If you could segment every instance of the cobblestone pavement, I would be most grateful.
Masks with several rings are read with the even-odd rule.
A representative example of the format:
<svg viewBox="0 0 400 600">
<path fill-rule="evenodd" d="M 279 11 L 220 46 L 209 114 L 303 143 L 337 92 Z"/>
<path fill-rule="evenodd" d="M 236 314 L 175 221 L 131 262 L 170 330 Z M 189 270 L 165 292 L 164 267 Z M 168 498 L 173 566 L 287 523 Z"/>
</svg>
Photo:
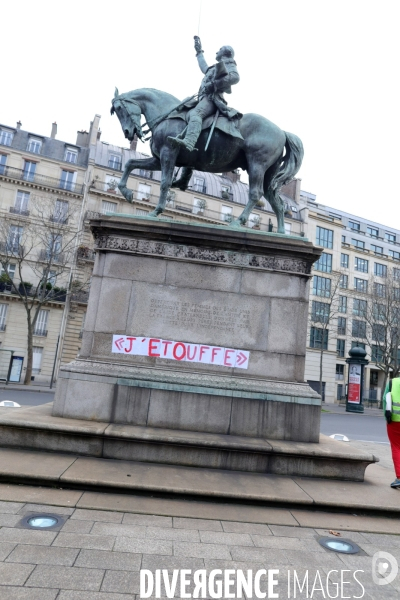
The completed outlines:
<svg viewBox="0 0 400 600">
<path fill-rule="evenodd" d="M 360 551 L 358 555 L 346 555 L 325 550 L 317 543 L 317 539 L 328 534 L 328 530 L 299 527 L 161 516 L 59 507 L 0 501 L 0 600 L 125 600 L 139 598 L 140 569 L 148 569 L 154 574 L 157 569 L 167 569 L 172 577 L 173 569 L 206 570 L 207 574 L 215 569 L 252 570 L 254 574 L 261 569 L 280 569 L 274 576 L 279 584 L 272 590 L 282 598 L 364 598 L 373 600 L 399 598 L 400 590 L 400 576 L 387 585 L 378 585 L 372 582 L 372 556 L 379 551 L 387 552 L 400 562 L 400 536 L 371 533 L 343 532 L 342 537 L 350 539 L 359 545 Z M 65 521 L 57 531 L 28 529 L 21 522 L 24 518 L 39 513 L 59 514 Z M 268 597 L 267 576 L 261 576 L 261 590 L 265 589 Z M 304 581 L 308 570 L 308 596 L 304 585 L 302 593 L 299 587 Z M 178 581 L 175 598 L 182 597 Z M 299 582 L 294 593 L 295 572 Z M 345 582 L 342 591 L 338 583 L 342 578 Z M 194 586 L 192 581 L 187 590 L 189 594 Z M 163 586 L 160 593 L 165 597 L 165 590 Z M 240 597 L 233 591 L 233 598 Z"/>
</svg>

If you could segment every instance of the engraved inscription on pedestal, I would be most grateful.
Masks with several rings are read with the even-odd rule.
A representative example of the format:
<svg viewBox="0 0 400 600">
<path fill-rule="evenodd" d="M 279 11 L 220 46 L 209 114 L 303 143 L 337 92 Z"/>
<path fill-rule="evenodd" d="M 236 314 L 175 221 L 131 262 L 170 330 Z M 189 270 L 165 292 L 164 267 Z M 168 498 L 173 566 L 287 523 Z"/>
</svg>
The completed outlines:
<svg viewBox="0 0 400 600">
<path fill-rule="evenodd" d="M 239 307 L 235 307 L 230 309 L 224 306 L 218 306 L 204 305 L 190 302 L 168 301 L 153 298 L 150 301 L 150 309 L 149 314 L 150 318 L 155 317 L 159 312 L 163 313 L 165 322 L 169 325 L 186 327 L 191 326 L 196 328 L 211 327 L 216 330 L 220 330 L 233 333 L 250 327 L 250 310 Z"/>
<path fill-rule="evenodd" d="M 127 335 L 139 335 L 147 337 L 161 337 L 165 339 L 175 339 L 195 343 L 202 343 L 255 350 L 266 350 L 270 302 L 267 298 L 245 295 L 239 296 L 235 294 L 206 290 L 177 288 L 136 282 L 134 286 L 128 320 Z"/>
</svg>

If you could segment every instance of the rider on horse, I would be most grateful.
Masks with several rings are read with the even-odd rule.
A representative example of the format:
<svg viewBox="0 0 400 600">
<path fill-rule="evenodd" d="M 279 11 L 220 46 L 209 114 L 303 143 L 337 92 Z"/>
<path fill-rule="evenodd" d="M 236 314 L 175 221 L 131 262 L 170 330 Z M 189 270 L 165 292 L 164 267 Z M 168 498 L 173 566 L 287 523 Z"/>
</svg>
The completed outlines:
<svg viewBox="0 0 400 600">
<path fill-rule="evenodd" d="M 231 93 L 231 86 L 239 82 L 239 76 L 234 58 L 234 49 L 230 46 L 223 46 L 216 54 L 217 63 L 208 68 L 201 45 L 200 37 L 195 36 L 195 47 L 198 63 L 201 70 L 205 75 L 201 84 L 198 95 L 198 99 L 187 103 L 183 106 L 191 109 L 187 115 L 188 123 L 184 139 L 178 137 L 168 137 L 169 142 L 175 147 L 183 147 L 190 151 L 194 150 L 195 145 L 201 132 L 203 120 L 212 115 L 218 110 L 220 114 L 231 120 L 241 118 L 242 114 L 233 108 L 229 108 L 223 96 L 224 92 Z"/>
</svg>

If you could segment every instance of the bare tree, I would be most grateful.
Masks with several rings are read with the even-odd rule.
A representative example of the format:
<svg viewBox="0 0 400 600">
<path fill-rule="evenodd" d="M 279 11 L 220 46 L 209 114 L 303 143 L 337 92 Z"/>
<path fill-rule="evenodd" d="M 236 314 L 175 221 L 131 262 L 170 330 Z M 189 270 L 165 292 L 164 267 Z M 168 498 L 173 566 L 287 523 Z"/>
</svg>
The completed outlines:
<svg viewBox="0 0 400 600">
<path fill-rule="evenodd" d="M 384 374 L 384 390 L 390 373 L 395 377 L 400 373 L 400 358 L 399 354 L 400 336 L 400 268 L 393 268 L 382 265 L 380 276 L 370 276 L 366 290 L 362 293 L 355 292 L 354 302 L 358 313 L 365 324 L 363 336 L 371 350 L 371 360 Z"/>
<path fill-rule="evenodd" d="M 4 286 L 19 298 L 26 312 L 27 330 L 27 363 L 24 384 L 28 386 L 31 382 L 33 360 L 33 337 L 40 310 L 49 301 L 65 302 L 70 284 L 71 267 L 75 259 L 77 237 L 79 233 L 79 220 L 80 202 L 72 200 L 62 200 L 54 198 L 34 196 L 30 201 L 29 211 L 16 209 L 0 220 L 0 264 L 3 270 L 2 281 Z M 9 277 L 10 265 L 15 265 L 15 277 Z M 55 281 L 61 282 L 62 287 L 55 286 Z"/>
<path fill-rule="evenodd" d="M 313 282 L 314 286 L 313 295 L 318 297 L 318 299 L 313 299 L 310 305 L 309 317 L 310 327 L 310 346 L 319 351 L 319 392 L 322 398 L 323 392 L 323 360 L 324 352 L 328 346 L 328 338 L 337 337 L 337 320 L 340 315 L 340 302 L 341 280 L 342 273 L 338 271 L 334 271 L 329 278 L 320 276 L 315 272 Z M 322 280 L 323 285 L 319 286 L 318 278 Z"/>
</svg>

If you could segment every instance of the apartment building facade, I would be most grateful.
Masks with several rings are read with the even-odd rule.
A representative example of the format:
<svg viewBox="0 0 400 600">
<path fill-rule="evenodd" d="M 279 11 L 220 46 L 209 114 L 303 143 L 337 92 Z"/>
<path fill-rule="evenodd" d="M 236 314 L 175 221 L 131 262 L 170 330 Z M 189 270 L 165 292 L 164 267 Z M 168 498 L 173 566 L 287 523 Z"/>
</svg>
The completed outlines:
<svg viewBox="0 0 400 600">
<path fill-rule="evenodd" d="M 89 228 L 90 218 L 117 213 L 144 217 L 153 210 L 158 201 L 160 186 L 160 173 L 136 169 L 129 177 L 128 188 L 133 190 L 133 202 L 128 204 L 120 193 L 117 185 L 127 160 L 147 157 L 138 151 L 134 142 L 130 148 L 122 148 L 100 140 L 100 115 L 95 115 L 88 132 L 78 131 L 75 145 L 57 140 L 55 123 L 49 137 L 36 135 L 22 130 L 19 123 L 16 128 L 0 125 L 0 218 L 12 216 L 17 227 L 30 218 L 29 209 L 30 195 L 40 194 L 59 202 L 71 200 L 79 203 L 79 216 L 73 226 L 76 233 L 75 253 L 61 283 L 69 287 L 64 301 L 49 301 L 37 329 L 47 334 L 35 336 L 35 380 L 49 381 L 54 367 L 56 375 L 60 364 L 73 360 L 79 353 L 88 297 L 88 287 L 95 257 L 93 240 Z M 314 195 L 301 191 L 301 180 L 294 180 L 282 189 L 282 197 L 285 203 L 285 227 L 288 234 L 304 236 L 323 248 L 323 256 L 315 265 L 310 285 L 310 315 L 305 377 L 313 387 L 319 386 L 319 365 L 323 346 L 322 365 L 323 396 L 326 403 L 335 402 L 344 396 L 347 377 L 345 358 L 352 344 L 365 345 L 370 357 L 371 350 L 353 325 L 360 317 L 354 295 L 356 280 L 367 280 L 370 274 L 392 268 L 400 259 L 400 231 L 318 204 Z M 194 171 L 186 191 L 171 189 L 163 218 L 215 224 L 227 224 L 241 213 L 248 198 L 248 187 L 237 172 L 218 174 L 203 173 Z M 26 355 L 26 329 L 23 310 L 16 296 L 0 285 L 0 348 L 10 348 L 23 359 Z M 327 286 L 332 286 L 339 275 L 348 288 L 340 288 L 338 296 L 346 298 L 346 311 L 337 314 L 329 325 L 328 334 L 321 337 L 318 326 L 312 320 L 313 311 L 324 308 Z M 269 204 L 263 199 L 250 216 L 247 227 L 272 232 L 276 232 L 276 218 Z M 380 370 L 371 362 L 367 370 L 366 388 L 380 393 L 383 380 Z"/>
</svg>

